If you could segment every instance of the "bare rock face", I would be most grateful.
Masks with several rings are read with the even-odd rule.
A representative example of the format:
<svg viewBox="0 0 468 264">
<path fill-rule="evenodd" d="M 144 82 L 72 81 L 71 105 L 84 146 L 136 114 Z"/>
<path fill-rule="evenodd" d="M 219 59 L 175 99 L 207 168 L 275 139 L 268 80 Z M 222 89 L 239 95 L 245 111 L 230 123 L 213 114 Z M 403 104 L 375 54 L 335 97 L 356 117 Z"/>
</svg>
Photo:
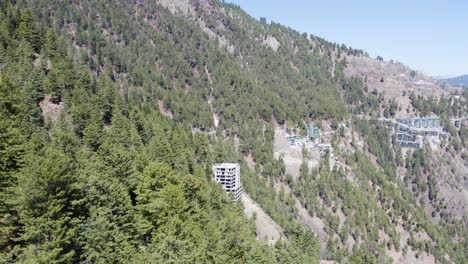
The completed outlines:
<svg viewBox="0 0 468 264">
<path fill-rule="evenodd" d="M 59 102 L 57 103 L 51 100 L 51 97 L 48 95 L 46 95 L 43 100 L 39 102 L 39 106 L 41 110 L 41 112 L 45 120 L 49 120 L 54 123 L 57 121 L 61 111 L 63 110 L 63 102 Z"/>
<path fill-rule="evenodd" d="M 159 3 L 163 6 L 167 8 L 173 13 L 181 12 L 185 15 L 195 15 L 195 11 L 194 7 L 191 3 L 191 0 L 158 0 Z"/>
<path fill-rule="evenodd" d="M 159 110 L 164 116 L 172 118 L 173 116 L 173 115 L 170 109 L 166 107 L 163 101 L 159 100 L 158 101 L 158 108 Z"/>
<path fill-rule="evenodd" d="M 262 44 L 268 46 L 276 52 L 280 46 L 280 42 L 274 37 L 272 36 L 268 36 L 263 42 Z"/>
</svg>

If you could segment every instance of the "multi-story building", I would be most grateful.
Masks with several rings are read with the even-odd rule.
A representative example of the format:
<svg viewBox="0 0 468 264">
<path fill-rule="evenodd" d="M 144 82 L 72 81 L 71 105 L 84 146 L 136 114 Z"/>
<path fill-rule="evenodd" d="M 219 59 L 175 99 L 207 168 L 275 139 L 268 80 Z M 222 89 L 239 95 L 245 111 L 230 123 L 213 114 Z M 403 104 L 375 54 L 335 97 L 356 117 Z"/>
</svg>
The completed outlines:
<svg viewBox="0 0 468 264">
<path fill-rule="evenodd" d="M 466 118 L 461 118 L 451 119 L 452 124 L 454 125 L 456 129 L 460 129 L 464 124 L 464 126 L 468 125 L 468 118 L 464 117 Z"/>
<path fill-rule="evenodd" d="M 242 194 L 242 186 L 240 180 L 240 165 L 236 163 L 223 163 L 219 164 L 213 164 L 212 168 L 213 176 L 213 180 L 221 184 L 224 190 L 228 193 L 232 193 L 234 199 L 233 199 L 235 203 L 239 202 Z"/>
<path fill-rule="evenodd" d="M 318 126 L 310 125 L 308 126 L 307 127 L 307 131 L 308 139 L 316 144 L 318 144 L 320 140 L 320 133 L 321 135 L 320 129 Z"/>
<path fill-rule="evenodd" d="M 329 156 L 333 156 L 333 149 L 331 145 L 332 144 L 318 144 L 317 146 L 319 150 L 319 152 L 321 156 L 321 157 L 325 157 L 328 152 L 331 155 Z"/>
<path fill-rule="evenodd" d="M 304 146 L 305 143 L 306 145 L 307 139 L 301 136 L 296 136 L 296 135 L 294 136 L 287 136 L 287 138 L 289 146 L 293 147 L 295 146 L 300 147 Z"/>
<path fill-rule="evenodd" d="M 413 130 L 403 127 L 399 127 L 397 135 L 397 142 L 401 145 L 399 146 L 410 148 L 421 148 L 422 146 L 422 142 L 421 137 L 416 134 Z"/>
<path fill-rule="evenodd" d="M 440 124 L 440 118 L 409 118 L 407 119 L 397 119 L 397 122 L 400 127 L 410 131 L 414 134 L 426 136 L 438 136 L 442 133 L 442 128 Z"/>
<path fill-rule="evenodd" d="M 406 119 L 397 119 L 398 130 L 397 131 L 397 140 L 399 144 L 403 147 L 414 148 L 420 148 L 423 146 L 422 141 L 422 136 L 438 136 L 442 133 L 442 129 L 439 118 L 410 118 Z"/>
</svg>

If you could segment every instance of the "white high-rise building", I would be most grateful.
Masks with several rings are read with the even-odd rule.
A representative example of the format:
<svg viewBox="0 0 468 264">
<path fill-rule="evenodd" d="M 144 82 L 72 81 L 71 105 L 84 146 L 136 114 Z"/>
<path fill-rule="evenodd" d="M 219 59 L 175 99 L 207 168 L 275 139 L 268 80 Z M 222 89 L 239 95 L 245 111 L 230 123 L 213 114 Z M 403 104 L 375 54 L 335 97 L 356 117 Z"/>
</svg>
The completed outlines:
<svg viewBox="0 0 468 264">
<path fill-rule="evenodd" d="M 213 180 L 221 184 L 226 192 L 233 194 L 234 198 L 234 202 L 236 203 L 240 200 L 242 193 L 242 186 L 240 180 L 240 165 L 236 163 L 222 163 L 220 164 L 213 164 L 212 168 L 213 176 Z"/>
</svg>

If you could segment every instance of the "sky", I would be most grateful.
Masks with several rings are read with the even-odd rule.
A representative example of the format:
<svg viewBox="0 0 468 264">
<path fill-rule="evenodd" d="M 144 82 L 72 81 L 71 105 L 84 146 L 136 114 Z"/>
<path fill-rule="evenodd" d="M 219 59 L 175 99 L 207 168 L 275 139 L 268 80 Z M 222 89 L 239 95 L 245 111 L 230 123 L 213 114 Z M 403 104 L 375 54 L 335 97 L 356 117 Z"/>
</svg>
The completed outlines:
<svg viewBox="0 0 468 264">
<path fill-rule="evenodd" d="M 335 42 L 366 51 L 373 57 L 381 56 L 387 61 L 391 59 L 401 62 L 415 69 L 437 77 L 449 77 L 468 74 L 468 0 L 319 0 L 226 0 L 238 5 L 252 16 L 258 19 L 263 16 L 269 21 L 273 21 L 292 28 L 300 32 L 306 32 L 323 38 L 329 41 Z"/>
</svg>

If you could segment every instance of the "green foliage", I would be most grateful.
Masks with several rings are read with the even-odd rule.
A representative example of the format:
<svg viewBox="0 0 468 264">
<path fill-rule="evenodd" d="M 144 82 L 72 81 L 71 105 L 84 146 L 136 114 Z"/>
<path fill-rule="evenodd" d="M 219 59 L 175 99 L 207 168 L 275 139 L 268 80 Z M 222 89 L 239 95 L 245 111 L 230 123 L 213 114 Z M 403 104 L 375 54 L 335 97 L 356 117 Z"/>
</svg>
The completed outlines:
<svg viewBox="0 0 468 264">
<path fill-rule="evenodd" d="M 366 249 L 360 248 L 354 251 L 355 252 L 350 259 L 350 263 L 354 264 L 367 263 L 371 264 L 372 263 L 378 263 L 377 258 Z"/>
<path fill-rule="evenodd" d="M 420 112 L 420 116 L 423 117 L 428 116 L 433 113 L 439 116 L 444 116 L 448 118 L 455 117 L 462 117 L 463 113 L 467 109 L 468 105 L 467 101 L 461 97 L 457 98 L 453 96 L 442 96 L 438 98 L 433 96 L 425 97 L 420 95 L 416 96 L 414 92 L 409 95 L 412 106 Z"/>
<path fill-rule="evenodd" d="M 20 238 L 27 246 L 20 250 L 19 260 L 35 259 L 38 263 L 46 263 L 50 261 L 61 263 L 70 262 L 76 253 L 73 243 L 79 227 L 79 218 L 75 218 L 73 201 L 79 199 L 78 192 L 75 185 L 76 179 L 74 175 L 75 165 L 66 153 L 57 146 L 49 146 L 38 153 L 30 153 L 24 157 L 24 166 L 18 177 L 18 186 L 19 198 L 18 205 L 21 212 L 22 234 Z"/>
<path fill-rule="evenodd" d="M 396 178 L 396 173 L 397 163 L 395 151 L 391 146 L 397 145 L 394 139 L 391 138 L 390 133 L 383 123 L 372 120 L 368 121 L 361 119 L 354 119 L 354 127 L 358 133 L 366 136 L 367 142 L 368 151 L 376 157 L 378 162 L 382 167 L 387 175 L 393 178 Z M 397 149 L 398 152 L 402 150 Z"/>
<path fill-rule="evenodd" d="M 329 170 L 329 155 L 321 162 L 319 170 L 310 170 L 303 163 L 299 179 L 286 175 L 284 161 L 272 158 L 275 123 L 301 124 L 313 120 L 330 119 L 335 130 L 348 114 L 361 114 L 394 116 L 398 109 L 396 101 L 385 102 L 381 93 L 369 92 L 364 79 L 344 77 L 345 60 L 342 54 L 365 55 L 364 52 L 291 30 L 275 23 L 256 22 L 234 5 L 215 2 L 215 6 L 225 8 L 226 16 L 214 17 L 203 8 L 196 8 L 197 16 L 207 18 L 205 25 L 234 49 L 221 48 L 193 23 L 148 0 L 137 5 L 127 1 L 111 1 L 105 4 L 99 0 L 73 1 L 0 1 L 0 262 L 55 263 L 319 263 L 320 238 L 296 222 L 297 216 L 296 197 L 310 214 L 326 220 L 325 229 L 330 236 L 325 257 L 339 262 L 372 263 L 383 258 L 386 248 L 379 241 L 379 230 L 390 236 L 387 247 L 398 250 L 403 246 L 393 224 L 400 218 L 417 223 L 434 240 L 434 244 L 410 243 L 414 249 L 430 251 L 441 261 L 447 252 L 454 262 L 462 263 L 467 259 L 462 243 L 452 242 L 452 237 L 466 238 L 462 223 L 456 222 L 437 227 L 431 223 L 412 195 L 396 178 L 396 167 L 405 165 L 400 150 L 390 147 L 391 139 L 385 127 L 379 123 L 356 120 L 352 125 L 358 133 L 366 136 L 366 149 L 375 157 L 383 172 L 360 151 L 345 157 L 356 183 L 347 180 L 349 169 Z M 229 161 L 242 163 L 242 179 L 245 190 L 283 228 L 287 241 L 279 241 L 273 248 L 257 240 L 253 222 L 244 217 L 241 206 L 233 205 L 219 186 L 209 181 L 211 162 Z M 416 152 L 406 161 L 407 173 L 420 191 L 427 190 L 431 200 L 437 200 L 435 182 L 425 153 Z M 433 112 L 451 116 L 460 115 L 465 105 L 460 100 L 450 104 L 441 100 L 428 102 L 412 96 L 413 105 L 425 113 Z M 466 127 L 456 131 L 447 125 L 455 151 L 466 145 Z M 45 104 L 44 96 L 51 96 L 53 102 L 42 107 L 57 108 L 56 119 L 44 120 L 38 103 Z M 265 36 L 274 36 L 281 44 L 276 52 L 256 41 Z M 364 242 L 349 254 L 344 244 L 349 235 Z M 251 154 L 255 163 L 255 172 L 250 171 L 242 159 Z M 292 192 L 275 191 L 273 184 L 288 184 Z M 336 214 L 338 210 L 347 217 L 342 225 Z M 406 231 L 415 232 L 416 227 L 407 224 Z M 428 175 L 427 184 L 416 176 Z M 219 118 L 219 125 L 215 128 L 213 114 Z M 344 128 L 340 127 L 341 138 L 345 136 Z"/>
<path fill-rule="evenodd" d="M 156 109 L 145 106 L 133 98 L 127 99 L 117 93 L 109 72 L 101 72 L 98 78 L 93 78 L 86 68 L 79 68 L 61 52 L 56 35 L 49 29 L 45 30 L 45 39 L 41 41 L 31 10 L 19 10 L 7 3 L 0 16 L 6 38 L 2 39 L 2 71 L 0 77 L 0 149 L 1 153 L 0 166 L 0 220 L 0 255 L 2 262 L 48 263 L 123 263 L 140 259 L 150 262 L 187 262 L 270 263 L 274 261 L 272 249 L 256 241 L 250 222 L 241 213 L 242 209 L 233 205 L 218 185 L 208 182 L 203 169 L 208 166 L 211 155 L 210 142 L 204 134 L 191 135 L 190 130 L 162 117 Z M 46 93 L 64 104 L 56 121 L 43 124 L 37 103 Z M 33 51 L 40 52 L 41 60 L 50 61 L 50 66 L 34 65 Z M 194 172 L 197 176 L 186 175 Z"/>
</svg>

